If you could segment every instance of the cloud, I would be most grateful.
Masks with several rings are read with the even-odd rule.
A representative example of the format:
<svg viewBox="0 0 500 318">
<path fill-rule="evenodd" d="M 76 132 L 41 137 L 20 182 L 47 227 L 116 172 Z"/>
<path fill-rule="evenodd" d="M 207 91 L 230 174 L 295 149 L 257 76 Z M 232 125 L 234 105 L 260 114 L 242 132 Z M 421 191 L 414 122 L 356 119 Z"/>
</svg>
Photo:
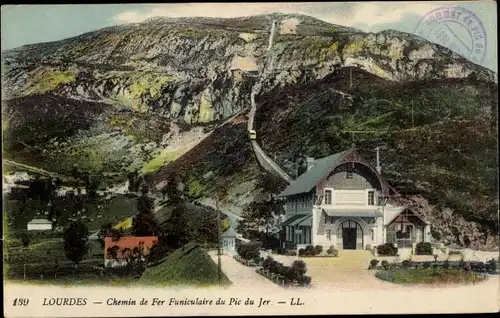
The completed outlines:
<svg viewBox="0 0 500 318">
<path fill-rule="evenodd" d="M 202 3 L 180 4 L 169 4 L 157 5 L 145 12 L 133 11 L 126 11 L 117 15 L 112 18 L 114 23 L 134 23 L 141 22 L 154 17 L 196 17 L 196 16 L 229 18 L 270 13 L 296 13 L 310 15 L 331 23 L 348 26 L 359 24 L 364 24 L 371 26 L 376 24 L 396 22 L 401 20 L 407 14 L 411 13 L 422 15 L 442 5 L 438 3 L 402 3 L 396 2 L 390 3 L 324 3 L 318 2 L 316 3 Z"/>
</svg>

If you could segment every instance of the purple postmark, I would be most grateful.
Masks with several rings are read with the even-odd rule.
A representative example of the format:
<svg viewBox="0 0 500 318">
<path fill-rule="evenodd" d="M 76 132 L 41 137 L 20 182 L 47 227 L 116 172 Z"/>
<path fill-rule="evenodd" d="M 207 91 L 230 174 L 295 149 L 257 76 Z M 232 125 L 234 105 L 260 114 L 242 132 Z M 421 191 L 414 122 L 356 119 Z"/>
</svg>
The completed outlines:
<svg viewBox="0 0 500 318">
<path fill-rule="evenodd" d="M 439 44 L 448 48 L 477 64 L 481 64 L 485 56 L 487 45 L 487 36 L 486 31 L 480 19 L 471 11 L 458 6 L 449 6 L 435 9 L 426 14 L 419 22 L 413 33 L 422 37 L 432 42 Z"/>
</svg>

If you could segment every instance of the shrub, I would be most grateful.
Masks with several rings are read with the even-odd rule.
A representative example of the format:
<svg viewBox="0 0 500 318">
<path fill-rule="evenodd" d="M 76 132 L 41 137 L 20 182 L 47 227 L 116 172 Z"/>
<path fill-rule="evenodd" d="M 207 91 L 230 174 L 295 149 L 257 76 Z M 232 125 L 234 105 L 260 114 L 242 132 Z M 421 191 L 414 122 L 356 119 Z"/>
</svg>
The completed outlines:
<svg viewBox="0 0 500 318">
<path fill-rule="evenodd" d="M 442 265 L 443 269 L 449 269 L 450 266 L 449 261 L 448 262 L 447 260 L 443 262 L 443 267 Z"/>
<path fill-rule="evenodd" d="M 323 251 L 323 246 L 320 245 L 316 245 L 314 248 L 314 255 L 318 255 L 322 253 Z"/>
<path fill-rule="evenodd" d="M 243 242 L 239 244 L 237 248 L 237 252 L 243 259 L 248 260 L 253 260 L 259 257 L 260 253 L 260 244 L 256 242 L 244 243 Z"/>
<path fill-rule="evenodd" d="M 300 260 L 297 260 L 292 263 L 292 265 L 290 269 L 289 277 L 293 280 L 300 282 L 303 276 L 304 276 L 307 271 L 307 267 L 304 261 Z"/>
<path fill-rule="evenodd" d="M 305 255 L 310 256 L 314 255 L 314 247 L 312 245 L 308 245 L 307 247 L 306 245 L 305 251 Z"/>
<path fill-rule="evenodd" d="M 403 260 L 402 263 L 401 262 L 403 268 L 405 269 L 409 268 L 411 264 L 409 260 Z"/>
<path fill-rule="evenodd" d="M 365 250 L 370 250 L 368 251 L 372 250 L 372 246 L 368 244 L 367 246 L 366 244 Z"/>
<path fill-rule="evenodd" d="M 299 256 L 305 256 L 306 254 L 306 253 L 305 249 L 301 248 L 298 253 L 299 253 Z"/>
<path fill-rule="evenodd" d="M 417 244 L 416 247 L 415 251 L 416 255 L 432 255 L 432 248 L 431 243 L 427 242 L 421 242 Z"/>
<path fill-rule="evenodd" d="M 475 270 L 482 272 L 484 272 L 486 269 L 486 264 L 484 262 L 480 262 L 476 264 Z"/>
<path fill-rule="evenodd" d="M 491 260 L 487 262 L 486 267 L 487 271 L 491 273 L 497 272 L 496 271 L 498 267 L 498 261 L 494 259 L 491 259 Z"/>
<path fill-rule="evenodd" d="M 370 270 L 375 269 L 379 262 L 378 260 L 374 259 L 373 258 L 370 262 L 370 264 L 368 268 Z"/>
<path fill-rule="evenodd" d="M 337 250 L 332 246 L 327 250 L 327 254 L 330 255 L 335 256 L 333 257 L 338 257 L 338 250 Z"/>
<path fill-rule="evenodd" d="M 385 244 L 377 246 L 377 251 L 378 255 L 383 256 L 396 256 L 397 254 L 398 249 L 391 243 L 385 243 Z"/>
<path fill-rule="evenodd" d="M 274 260 L 270 263 L 269 267 L 269 271 L 273 273 L 278 273 L 278 268 L 279 270 L 280 263 Z"/>
<path fill-rule="evenodd" d="M 471 266 L 469 262 L 463 262 L 462 269 L 466 271 L 470 271 L 471 270 Z"/>
<path fill-rule="evenodd" d="M 297 256 L 297 252 L 293 250 L 289 251 L 287 251 L 286 254 L 288 256 Z"/>
<path fill-rule="evenodd" d="M 310 276 L 305 276 L 305 275 L 301 277 L 301 283 L 305 285 L 309 285 L 310 284 L 312 280 Z"/>
<path fill-rule="evenodd" d="M 389 268 L 389 262 L 387 260 L 383 260 L 381 263 L 381 266 L 386 270 L 390 269 Z"/>
<path fill-rule="evenodd" d="M 271 257 L 269 256 L 263 261 L 262 266 L 265 270 L 269 270 L 271 265 L 271 263 L 275 260 Z"/>
</svg>

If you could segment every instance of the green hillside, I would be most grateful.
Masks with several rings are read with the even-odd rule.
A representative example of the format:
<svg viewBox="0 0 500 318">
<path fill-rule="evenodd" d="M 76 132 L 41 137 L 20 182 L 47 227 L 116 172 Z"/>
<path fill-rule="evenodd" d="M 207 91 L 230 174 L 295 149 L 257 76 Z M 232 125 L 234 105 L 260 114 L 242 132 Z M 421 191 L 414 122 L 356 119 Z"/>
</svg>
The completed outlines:
<svg viewBox="0 0 500 318">
<path fill-rule="evenodd" d="M 206 252 L 202 248 L 195 244 L 188 244 L 169 255 L 161 264 L 148 268 L 144 273 L 139 280 L 139 284 L 146 285 L 157 285 L 161 286 L 176 285 L 187 285 L 199 287 L 204 287 L 218 284 L 217 266 Z M 221 272 L 221 285 L 227 285 L 231 283 L 225 275 Z"/>
</svg>

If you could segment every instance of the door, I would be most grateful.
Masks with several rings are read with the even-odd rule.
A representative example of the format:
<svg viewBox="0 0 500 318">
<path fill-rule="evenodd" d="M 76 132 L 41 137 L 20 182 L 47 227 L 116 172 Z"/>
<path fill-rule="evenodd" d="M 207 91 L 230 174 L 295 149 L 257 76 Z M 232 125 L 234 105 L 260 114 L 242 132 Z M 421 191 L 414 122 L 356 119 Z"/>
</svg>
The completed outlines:
<svg viewBox="0 0 500 318">
<path fill-rule="evenodd" d="M 357 228 L 343 228 L 343 249 L 356 249 Z"/>
</svg>

